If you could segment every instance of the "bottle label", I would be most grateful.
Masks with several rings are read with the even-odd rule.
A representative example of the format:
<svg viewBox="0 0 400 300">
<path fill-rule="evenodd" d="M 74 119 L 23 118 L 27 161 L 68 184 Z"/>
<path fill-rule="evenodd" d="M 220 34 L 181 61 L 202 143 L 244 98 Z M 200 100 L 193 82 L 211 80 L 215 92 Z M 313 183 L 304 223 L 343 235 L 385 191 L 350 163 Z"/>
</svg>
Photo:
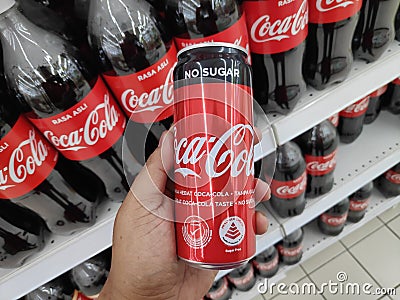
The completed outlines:
<svg viewBox="0 0 400 300">
<path fill-rule="evenodd" d="M 244 275 L 241 277 L 237 277 L 239 278 L 232 277 L 228 275 L 229 280 L 235 285 L 238 286 L 245 285 L 249 283 L 254 277 L 254 272 L 253 267 L 250 267 L 248 272 Z"/>
<path fill-rule="evenodd" d="M 86 160 L 97 156 L 112 147 L 121 137 L 124 131 L 126 124 L 126 120 L 123 113 L 110 93 L 101 78 L 99 77 L 95 86 L 87 96 L 77 104 L 64 112 L 52 117 L 41 119 L 30 118 L 30 120 L 45 136 L 66 158 L 77 161 Z"/>
<path fill-rule="evenodd" d="M 74 294 L 72 300 L 89 300 L 98 299 L 99 295 L 99 294 L 94 296 L 90 296 L 90 297 L 83 294 L 83 293 L 76 290 L 75 289 Z"/>
<path fill-rule="evenodd" d="M 354 103 L 343 110 L 339 113 L 340 117 L 349 118 L 355 118 L 361 116 L 366 113 L 369 103 L 369 96 L 366 97 Z"/>
<path fill-rule="evenodd" d="M 368 198 L 364 200 L 354 200 L 350 199 L 350 203 L 349 210 L 354 211 L 364 211 L 368 206 L 369 200 Z"/>
<path fill-rule="evenodd" d="M 306 188 L 307 182 L 306 170 L 299 178 L 291 181 L 284 181 L 272 180 L 271 185 L 271 191 L 274 196 L 278 198 L 287 199 L 292 199 L 297 197 L 304 193 Z"/>
<path fill-rule="evenodd" d="M 216 34 L 212 35 L 202 38 L 188 39 L 175 37 L 175 42 L 177 46 L 178 50 L 180 50 L 186 47 L 197 44 L 211 42 L 223 42 L 232 43 L 240 46 L 247 50 L 249 54 L 249 46 L 247 29 L 246 24 L 245 14 L 243 13 L 239 20 L 234 24 L 230 27 Z"/>
<path fill-rule="evenodd" d="M 294 257 L 302 253 L 303 245 L 301 244 L 298 246 L 294 248 L 288 248 L 282 247 L 284 246 L 280 244 L 277 246 L 278 252 L 279 252 L 281 256 L 292 257 Z"/>
<path fill-rule="evenodd" d="M 272 261 L 268 262 L 258 262 L 255 260 L 254 259 L 253 264 L 257 270 L 264 271 L 270 271 L 274 269 L 278 265 L 279 259 L 279 255 L 276 255 L 273 259 Z"/>
<path fill-rule="evenodd" d="M 313 0 L 308 2 L 310 6 L 309 19 L 309 23 L 315 23 L 320 24 L 337 22 L 348 18 L 356 14 L 361 8 L 362 4 L 362 0 Z"/>
<path fill-rule="evenodd" d="M 336 150 L 331 153 L 325 156 L 319 156 L 305 155 L 305 158 L 307 166 L 307 173 L 312 176 L 322 176 L 327 174 L 333 171 L 336 165 L 336 156 L 337 150 Z"/>
<path fill-rule="evenodd" d="M 344 215 L 340 216 L 333 216 L 326 213 L 321 215 L 320 218 L 322 222 L 330 226 L 335 226 L 333 227 L 339 226 L 345 223 L 347 218 L 347 211 Z"/>
<path fill-rule="evenodd" d="M 139 72 L 124 76 L 111 76 L 103 74 L 104 78 L 126 113 L 134 121 L 140 123 L 151 123 L 160 121 L 169 117 L 173 114 L 173 72 L 177 59 L 177 53 L 174 43 L 165 55 L 153 65 Z"/>
<path fill-rule="evenodd" d="M 392 170 L 390 170 L 385 173 L 385 178 L 389 181 L 395 184 L 400 184 L 400 174 Z"/>
<path fill-rule="evenodd" d="M 338 127 L 339 121 L 339 113 L 336 113 L 327 119 L 336 127 Z"/>
<path fill-rule="evenodd" d="M 391 82 L 396 85 L 400 85 L 400 77 L 396 78 L 396 79 Z"/>
<path fill-rule="evenodd" d="M 386 85 L 378 89 L 369 95 L 370 98 L 373 98 L 378 97 L 385 93 L 387 91 L 388 85 Z"/>
<path fill-rule="evenodd" d="M 44 181 L 52 172 L 58 160 L 58 153 L 44 137 L 21 115 L 13 127 L 0 141 L 0 199 L 13 199 L 24 195 L 31 191 Z"/>
<path fill-rule="evenodd" d="M 223 297 L 227 292 L 229 287 L 228 285 L 228 281 L 227 281 L 226 277 L 224 277 L 220 280 L 223 280 L 223 283 L 218 289 L 207 293 L 206 297 L 212 300 L 215 299 L 219 299 Z"/>
<path fill-rule="evenodd" d="M 308 4 L 307 0 L 295 0 L 287 1 L 283 0 L 281 1 L 244 1 L 242 7 L 246 14 L 247 26 L 249 32 L 250 46 L 251 52 L 259 54 L 272 54 L 286 51 L 296 47 L 304 41 L 307 36 L 308 30 Z"/>
</svg>

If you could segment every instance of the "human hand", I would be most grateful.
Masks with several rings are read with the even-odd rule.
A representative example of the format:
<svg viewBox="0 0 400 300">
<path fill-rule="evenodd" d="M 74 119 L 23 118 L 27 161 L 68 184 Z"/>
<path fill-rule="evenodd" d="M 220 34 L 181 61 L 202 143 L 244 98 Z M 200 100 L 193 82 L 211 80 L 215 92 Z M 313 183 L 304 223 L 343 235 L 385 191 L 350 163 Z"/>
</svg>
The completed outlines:
<svg viewBox="0 0 400 300">
<path fill-rule="evenodd" d="M 217 272 L 194 268 L 177 258 L 174 223 L 156 215 L 167 215 L 173 217 L 173 204 L 166 195 L 172 196 L 173 187 L 168 180 L 166 169 L 172 168 L 172 161 L 170 166 L 163 166 L 162 159 L 169 150 L 168 157 L 173 157 L 173 139 L 172 134 L 164 134 L 160 141 L 160 146 L 163 142 L 163 155 L 160 147 L 151 155 L 146 164 L 135 180 L 116 217 L 114 228 L 112 265 L 108 279 L 100 295 L 99 300 L 114 299 L 122 300 L 127 299 L 131 300 L 150 299 L 158 300 L 175 299 L 201 299 L 207 292 L 211 286 Z M 256 185 L 256 200 L 267 200 L 271 197 L 268 185 L 259 179 Z M 260 212 L 256 212 L 256 234 L 264 234 L 268 227 L 268 219 Z M 140 203 L 146 203 L 146 207 Z"/>
</svg>

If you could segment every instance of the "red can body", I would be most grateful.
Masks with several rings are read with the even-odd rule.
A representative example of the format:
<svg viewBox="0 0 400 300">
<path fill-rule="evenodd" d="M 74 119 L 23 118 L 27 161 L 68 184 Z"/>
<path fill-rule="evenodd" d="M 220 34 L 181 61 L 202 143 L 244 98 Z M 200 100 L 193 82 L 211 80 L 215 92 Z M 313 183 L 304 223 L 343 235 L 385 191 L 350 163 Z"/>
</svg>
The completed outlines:
<svg viewBox="0 0 400 300">
<path fill-rule="evenodd" d="M 176 233 L 178 256 L 194 266 L 215 269 L 226 269 L 241 266 L 255 254 L 254 141 L 251 77 L 251 71 L 246 61 L 245 50 L 238 46 L 222 43 L 209 43 L 186 48 L 178 54 L 178 63 L 174 73 L 174 103 L 175 119 L 174 134 L 175 166 L 174 170 L 175 186 L 175 205 Z"/>
</svg>

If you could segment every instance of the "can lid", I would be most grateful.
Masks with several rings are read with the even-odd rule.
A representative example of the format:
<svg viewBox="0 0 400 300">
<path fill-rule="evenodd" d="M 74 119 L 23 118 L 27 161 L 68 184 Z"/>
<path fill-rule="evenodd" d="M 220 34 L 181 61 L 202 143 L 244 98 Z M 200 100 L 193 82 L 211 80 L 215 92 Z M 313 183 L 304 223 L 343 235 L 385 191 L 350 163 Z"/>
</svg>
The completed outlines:
<svg viewBox="0 0 400 300">
<path fill-rule="evenodd" d="M 226 47 L 235 49 L 239 50 L 244 53 L 247 57 L 248 54 L 246 49 L 241 46 L 232 43 L 220 42 L 204 42 L 206 43 L 201 43 L 192 45 L 184 48 L 180 50 L 177 54 L 177 58 L 178 57 L 183 53 L 187 51 L 189 51 L 193 49 L 203 48 L 212 47 Z"/>
<path fill-rule="evenodd" d="M 14 0 L 1 0 L 0 3 L 0 14 L 4 13 L 5 12 L 15 5 L 16 3 L 16 1 Z"/>
</svg>

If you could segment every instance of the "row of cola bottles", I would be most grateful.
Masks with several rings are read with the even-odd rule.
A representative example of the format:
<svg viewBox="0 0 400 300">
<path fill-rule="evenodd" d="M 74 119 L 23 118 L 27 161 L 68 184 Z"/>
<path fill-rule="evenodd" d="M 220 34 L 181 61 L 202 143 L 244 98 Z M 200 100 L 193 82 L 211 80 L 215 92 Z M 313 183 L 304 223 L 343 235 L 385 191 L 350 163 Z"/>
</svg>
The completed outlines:
<svg viewBox="0 0 400 300">
<path fill-rule="evenodd" d="M 334 187 L 334 173 L 337 161 L 336 156 L 338 149 L 339 142 L 346 143 L 352 143 L 359 137 L 362 132 L 364 124 L 370 124 L 374 122 L 382 109 L 387 110 L 395 114 L 400 114 L 399 106 L 392 104 L 400 102 L 400 86 L 396 78 L 393 83 L 383 86 L 366 97 L 362 98 L 326 120 L 310 129 L 291 141 L 277 147 L 275 171 L 271 183 L 271 197 L 270 202 L 273 209 L 280 217 L 285 218 L 299 215 L 304 211 L 306 204 L 306 198 L 314 198 L 327 193 Z M 382 176 L 382 180 L 378 187 L 386 197 L 392 197 L 399 194 L 399 165 Z M 271 157 L 267 156 L 263 161 L 263 166 L 269 166 Z M 261 173 L 269 179 L 266 171 Z"/>
<path fill-rule="evenodd" d="M 258 278 L 271 278 L 278 272 L 280 265 L 292 265 L 300 262 L 303 254 L 303 242 L 306 231 L 300 228 L 288 235 L 281 241 L 275 245 L 268 248 L 258 255 L 253 258 L 248 264 L 234 270 L 224 277 L 215 282 L 203 300 L 229 300 L 235 290 L 242 291 L 248 291 L 253 288 Z M 372 192 L 374 186 L 374 182 L 369 182 L 351 195 L 326 211 L 317 218 L 310 222 L 315 222 L 323 235 L 332 236 L 337 236 L 342 232 L 347 222 L 356 223 L 364 218 Z M 400 164 L 378 177 L 375 181 L 375 186 L 385 195 L 389 196 L 400 195 L 400 182 L 398 179 L 396 186 L 387 178 L 387 174 L 395 170 L 400 170 Z"/>
<path fill-rule="evenodd" d="M 94 1 L 72 0 L 2 0 L 0 4 L 0 33 L 2 53 L 0 84 L 0 198 L 7 201 L 0 201 L 0 235 L 3 240 L 0 255 L 0 268 L 18 267 L 30 256 L 43 248 L 47 229 L 56 234 L 68 235 L 94 224 L 98 204 L 109 199 L 121 203 L 130 187 L 125 177 L 132 179 L 156 147 L 162 132 L 172 124 L 172 72 L 176 59 L 176 50 L 201 41 L 218 41 L 236 43 L 250 49 L 255 81 L 254 89 L 257 100 L 262 104 L 268 99 L 282 108 L 291 108 L 292 101 L 305 84 L 292 83 L 302 79 L 300 67 L 305 49 L 305 64 L 315 65 L 315 74 L 331 70 L 333 74 L 318 77 L 337 81 L 338 70 L 352 61 L 351 48 L 346 46 L 343 36 L 351 37 L 358 18 L 363 39 L 361 51 L 374 56 L 389 44 L 394 34 L 392 18 L 396 12 L 399 0 L 371 1 L 346 1 L 346 6 L 341 5 L 341 1 L 307 1 L 273 2 L 279 7 L 271 9 L 269 1 L 202 1 L 154 1 L 154 6 L 142 0 L 102 0 Z M 337 137 L 321 145 L 322 150 L 306 142 L 303 150 L 313 169 L 306 174 L 310 193 L 317 195 L 328 191 L 333 181 L 329 175 L 334 168 Z M 123 136 L 129 117 L 132 134 L 127 135 L 128 141 L 124 159 L 130 163 L 124 166 L 122 157 Z M 319 12 L 314 6 L 333 5 L 328 10 L 334 12 L 330 17 L 311 17 Z M 325 130 L 319 129 L 306 133 L 308 138 Z M 366 35 L 374 42 L 374 47 L 367 48 Z M 253 12 L 262 12 L 263 16 L 254 18 Z M 274 53 L 257 53 L 272 48 Z M 332 21 L 341 16 L 348 16 L 341 21 Z M 289 49 L 278 48 L 284 44 L 291 45 Z M 265 45 L 268 41 L 276 42 L 271 46 Z M 262 88 L 268 87 L 268 92 L 260 92 Z"/>
</svg>

